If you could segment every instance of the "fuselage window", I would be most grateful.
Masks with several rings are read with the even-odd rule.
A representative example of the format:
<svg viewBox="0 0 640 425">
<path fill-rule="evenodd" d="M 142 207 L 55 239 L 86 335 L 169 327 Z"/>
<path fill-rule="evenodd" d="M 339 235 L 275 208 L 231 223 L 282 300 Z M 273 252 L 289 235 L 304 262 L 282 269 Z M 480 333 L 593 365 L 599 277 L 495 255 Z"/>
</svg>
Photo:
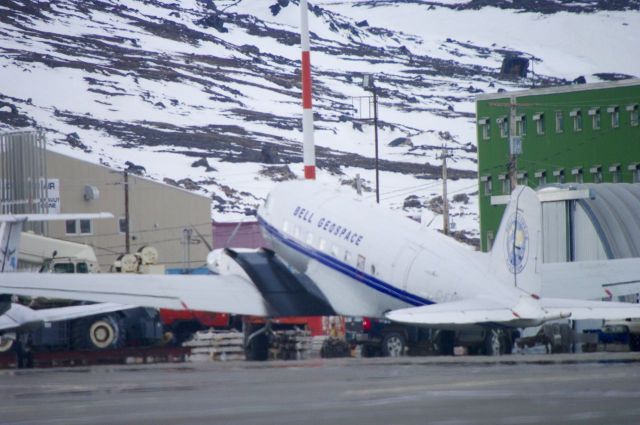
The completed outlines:
<svg viewBox="0 0 640 425">
<path fill-rule="evenodd" d="M 313 243 L 313 233 L 309 232 L 307 235 L 306 239 L 306 243 L 309 245 L 312 245 Z"/>
<path fill-rule="evenodd" d="M 324 239 L 320 239 L 319 245 L 319 249 L 323 251 L 326 249 L 326 241 Z"/>
<path fill-rule="evenodd" d="M 370 268 L 371 270 L 371 275 L 375 275 L 376 273 L 376 268 L 374 264 L 371 264 Z"/>
<path fill-rule="evenodd" d="M 357 268 L 362 271 L 366 270 L 365 269 L 366 262 L 366 258 L 364 256 L 360 255 L 358 255 L 357 264 Z"/>
</svg>

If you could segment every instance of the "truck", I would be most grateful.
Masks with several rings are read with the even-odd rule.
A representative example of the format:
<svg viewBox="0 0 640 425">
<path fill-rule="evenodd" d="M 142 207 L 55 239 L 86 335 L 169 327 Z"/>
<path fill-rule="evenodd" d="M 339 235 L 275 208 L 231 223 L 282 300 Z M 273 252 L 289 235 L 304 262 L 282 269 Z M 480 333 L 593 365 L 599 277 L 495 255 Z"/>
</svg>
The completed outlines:
<svg viewBox="0 0 640 425">
<path fill-rule="evenodd" d="M 15 350 L 22 352 L 43 352 L 85 350 L 99 350 L 157 345 L 164 341 L 164 330 L 158 312 L 153 309 L 139 307 L 110 313 L 50 323 L 29 331 L 22 332 L 19 338 L 14 339 L 19 347 L 8 343 L 1 346 L 4 351 Z M 24 232 L 22 236 L 22 242 L 18 256 L 20 270 L 38 268 L 39 273 L 100 273 L 100 268 L 93 248 L 87 245 L 42 236 Z M 34 309 L 39 309 L 77 305 L 79 302 L 56 299 L 33 298 L 21 301 Z"/>
<path fill-rule="evenodd" d="M 433 355 L 474 354 L 497 355 L 510 354 L 513 343 L 518 336 L 517 331 L 478 328 L 474 330 L 442 330 L 398 323 L 383 319 L 364 317 L 346 317 L 346 340 L 354 348 L 359 347 L 362 357 L 397 357 L 405 355 Z"/>
</svg>

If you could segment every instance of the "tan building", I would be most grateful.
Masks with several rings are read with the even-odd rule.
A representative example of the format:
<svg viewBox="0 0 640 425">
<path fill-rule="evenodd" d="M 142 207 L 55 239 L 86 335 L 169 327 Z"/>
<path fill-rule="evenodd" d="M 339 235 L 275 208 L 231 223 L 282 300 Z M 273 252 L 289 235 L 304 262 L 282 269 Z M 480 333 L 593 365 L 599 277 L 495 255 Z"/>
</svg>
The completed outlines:
<svg viewBox="0 0 640 425">
<path fill-rule="evenodd" d="M 56 153 L 46 151 L 46 167 L 49 185 L 50 212 L 71 213 L 109 212 L 115 215 L 113 219 L 55 222 L 48 224 L 48 236 L 86 244 L 93 246 L 103 271 L 107 271 L 119 254 L 126 253 L 125 189 L 123 172 Z M 153 246 L 159 251 L 159 262 L 169 268 L 181 268 L 186 266 L 197 267 L 204 265 L 209 250 L 206 244 L 211 244 L 212 231 L 211 222 L 210 199 L 173 186 L 157 182 L 128 173 L 130 232 L 130 252 L 134 253 L 143 246 Z"/>
</svg>

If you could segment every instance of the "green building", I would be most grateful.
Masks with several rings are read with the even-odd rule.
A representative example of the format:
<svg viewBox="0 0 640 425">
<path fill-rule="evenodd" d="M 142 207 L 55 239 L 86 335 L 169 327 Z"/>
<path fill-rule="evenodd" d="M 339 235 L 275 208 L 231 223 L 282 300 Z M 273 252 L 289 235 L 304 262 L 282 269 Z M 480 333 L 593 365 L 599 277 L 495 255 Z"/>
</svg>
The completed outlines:
<svg viewBox="0 0 640 425">
<path fill-rule="evenodd" d="M 524 184 L 534 188 L 555 183 L 620 183 L 640 183 L 640 128 L 639 124 L 640 78 L 615 82 L 577 85 L 480 95 L 476 99 L 481 249 L 486 252 L 490 249 L 504 211 L 504 205 L 491 205 L 491 196 L 508 195 L 512 188 L 510 168 L 519 185 Z M 515 133 L 514 147 L 520 146 L 520 153 L 513 164 L 510 160 L 510 136 L 511 132 Z"/>
</svg>

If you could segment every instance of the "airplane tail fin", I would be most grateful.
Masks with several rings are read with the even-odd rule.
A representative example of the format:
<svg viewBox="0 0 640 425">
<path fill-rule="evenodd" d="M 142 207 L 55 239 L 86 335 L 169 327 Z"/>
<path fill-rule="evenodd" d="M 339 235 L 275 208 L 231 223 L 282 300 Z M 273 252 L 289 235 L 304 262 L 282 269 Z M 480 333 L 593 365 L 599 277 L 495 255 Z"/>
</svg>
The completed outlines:
<svg viewBox="0 0 640 425">
<path fill-rule="evenodd" d="M 23 221 L 5 221 L 0 224 L 0 273 L 17 271 L 18 252 L 20 241 Z"/>
<path fill-rule="evenodd" d="M 506 284 L 515 286 L 527 293 L 539 296 L 541 289 L 540 264 L 542 260 L 541 251 L 541 205 L 534 190 L 525 186 L 517 186 L 513 191 L 499 227 L 491 253 L 489 268 L 491 272 Z"/>
</svg>

